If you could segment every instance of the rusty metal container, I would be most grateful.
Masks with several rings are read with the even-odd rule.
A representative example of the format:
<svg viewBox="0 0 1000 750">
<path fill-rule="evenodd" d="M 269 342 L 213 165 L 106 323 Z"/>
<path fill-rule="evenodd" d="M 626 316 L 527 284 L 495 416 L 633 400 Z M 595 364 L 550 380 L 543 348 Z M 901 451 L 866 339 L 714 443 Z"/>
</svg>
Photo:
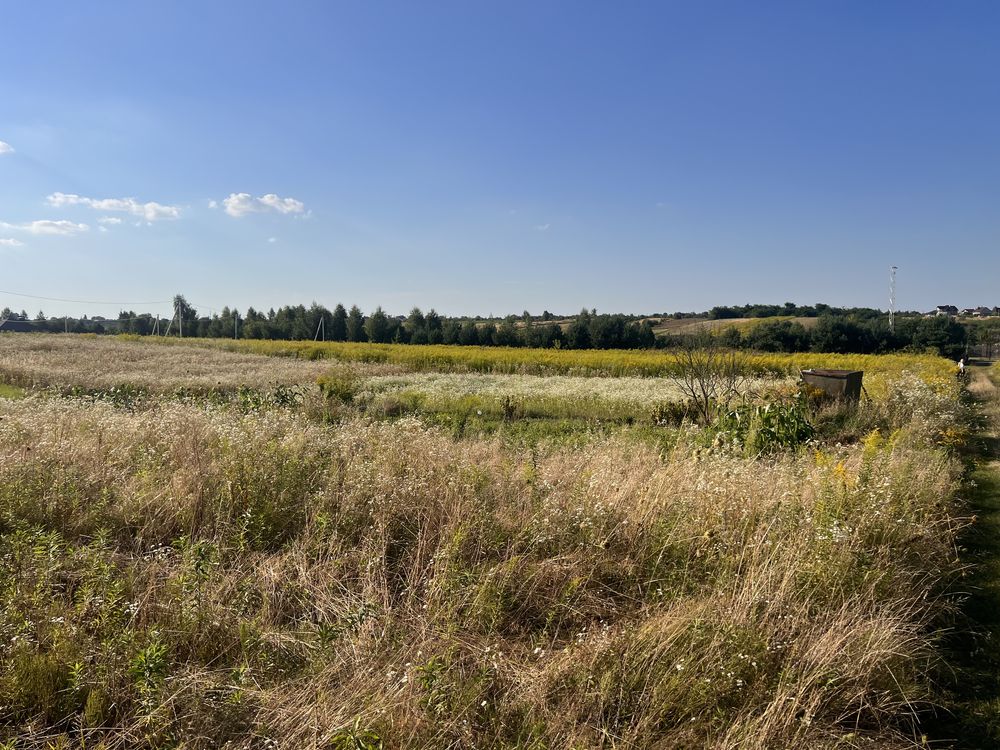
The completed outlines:
<svg viewBox="0 0 1000 750">
<path fill-rule="evenodd" d="M 832 397 L 841 400 L 859 401 L 862 389 L 863 371 L 824 369 L 812 369 L 801 371 L 802 380 L 809 385 L 823 391 Z"/>
</svg>

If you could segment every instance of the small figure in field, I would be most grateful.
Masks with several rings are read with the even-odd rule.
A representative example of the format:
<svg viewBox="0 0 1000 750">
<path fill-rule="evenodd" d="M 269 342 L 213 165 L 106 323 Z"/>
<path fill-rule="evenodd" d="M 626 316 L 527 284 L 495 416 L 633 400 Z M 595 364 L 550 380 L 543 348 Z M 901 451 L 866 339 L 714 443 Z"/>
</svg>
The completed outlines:
<svg viewBox="0 0 1000 750">
<path fill-rule="evenodd" d="M 965 361 L 964 355 L 958 362 L 958 373 L 960 377 L 964 375 L 966 366 Z"/>
</svg>

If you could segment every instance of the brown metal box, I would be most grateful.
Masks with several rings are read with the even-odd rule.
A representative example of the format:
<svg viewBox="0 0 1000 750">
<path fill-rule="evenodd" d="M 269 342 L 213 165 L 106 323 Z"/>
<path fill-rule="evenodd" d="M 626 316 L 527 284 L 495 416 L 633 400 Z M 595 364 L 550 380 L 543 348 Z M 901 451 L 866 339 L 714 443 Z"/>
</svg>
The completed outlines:
<svg viewBox="0 0 1000 750">
<path fill-rule="evenodd" d="M 803 381 L 809 385 L 822 390 L 829 395 L 837 399 L 856 401 L 860 399 L 862 387 L 863 371 L 840 370 L 830 369 L 812 369 L 800 371 Z"/>
</svg>

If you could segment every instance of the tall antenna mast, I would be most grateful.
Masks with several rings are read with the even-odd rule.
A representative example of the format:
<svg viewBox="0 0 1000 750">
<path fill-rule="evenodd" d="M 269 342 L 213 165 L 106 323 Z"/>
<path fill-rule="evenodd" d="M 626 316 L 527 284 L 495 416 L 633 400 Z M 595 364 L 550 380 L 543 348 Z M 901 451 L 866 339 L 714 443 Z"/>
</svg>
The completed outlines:
<svg viewBox="0 0 1000 750">
<path fill-rule="evenodd" d="M 897 266 L 893 265 L 890 266 L 889 279 L 889 328 L 890 332 L 894 332 L 894 324 L 896 297 L 896 276 Z"/>
</svg>

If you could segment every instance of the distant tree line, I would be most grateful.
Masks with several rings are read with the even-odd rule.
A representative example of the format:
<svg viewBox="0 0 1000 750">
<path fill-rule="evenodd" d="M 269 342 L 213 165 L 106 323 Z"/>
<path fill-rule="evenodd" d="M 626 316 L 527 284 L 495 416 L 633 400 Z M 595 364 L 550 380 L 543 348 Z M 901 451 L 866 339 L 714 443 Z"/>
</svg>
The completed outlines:
<svg viewBox="0 0 1000 750">
<path fill-rule="evenodd" d="M 0 313 L 0 332 L 49 332 L 96 333 L 100 334 L 117 332 L 117 321 L 100 318 L 90 318 L 85 315 L 79 318 L 63 317 L 47 317 L 41 310 L 33 318 L 25 311 L 15 312 L 8 308 L 4 308 Z M 105 326 L 110 324 L 110 329 Z"/>
<path fill-rule="evenodd" d="M 243 316 L 227 307 L 209 317 L 199 317 L 192 307 L 181 298 L 174 301 L 184 325 L 178 326 L 175 319 L 171 333 L 186 336 L 289 340 L 320 339 L 330 341 L 417 344 L 438 344 L 553 348 L 649 348 L 655 346 L 656 340 L 651 322 L 637 317 L 583 310 L 567 324 L 560 324 L 550 312 L 535 317 L 526 311 L 521 316 L 509 315 L 502 319 L 460 318 L 442 316 L 432 309 L 425 313 L 415 306 L 406 317 L 389 315 L 380 306 L 366 316 L 356 304 L 349 309 L 339 303 L 332 311 L 319 304 L 288 306 L 263 312 L 250 307 Z M 125 310 L 119 315 L 120 331 L 147 336 L 152 330 L 153 318 Z"/>
<path fill-rule="evenodd" d="M 808 328 L 798 322 L 789 320 L 765 321 L 744 327 L 728 327 L 721 330 L 716 337 L 717 342 L 727 347 L 770 352 L 814 352 L 870 354 L 906 350 L 924 351 L 932 348 L 942 355 L 957 359 L 965 353 L 969 345 L 977 342 L 973 330 L 949 317 L 896 316 L 894 330 L 890 331 L 884 314 L 878 318 L 830 313 L 824 313 Z"/>
<path fill-rule="evenodd" d="M 7 322 L 1 330 L 151 334 L 191 337 L 337 341 L 412 344 L 436 344 L 582 349 L 630 349 L 678 346 L 691 337 L 654 331 L 655 319 L 699 317 L 720 321 L 737 318 L 759 318 L 752 323 L 723 327 L 712 334 L 712 340 L 726 347 L 771 352 L 795 352 L 878 353 L 905 350 L 934 350 L 956 359 L 974 346 L 1000 347 L 1000 319 L 960 323 L 946 316 L 926 317 L 911 313 L 897 315 L 893 332 L 889 330 L 885 313 L 871 308 L 837 308 L 826 305 L 750 305 L 713 308 L 706 313 L 674 313 L 648 317 L 619 314 L 599 314 L 594 309 L 561 318 L 547 311 L 538 316 L 525 312 L 500 318 L 464 318 L 443 316 L 432 309 L 425 313 L 415 306 L 406 317 L 389 315 L 380 306 L 367 315 L 356 305 L 348 309 L 340 303 L 331 310 L 319 304 L 287 306 L 265 312 L 249 307 L 244 314 L 228 307 L 204 317 L 180 295 L 174 299 L 174 319 L 122 310 L 117 319 L 91 318 L 48 318 L 40 311 L 34 318 L 5 308 L 0 318 Z M 791 318 L 816 318 L 808 327 Z"/>
<path fill-rule="evenodd" d="M 715 320 L 745 318 L 766 318 L 783 316 L 802 317 L 817 317 L 825 315 L 847 316 L 856 319 L 876 319 L 885 317 L 885 312 L 871 308 L 839 308 L 820 303 L 813 305 L 797 305 L 791 302 L 787 302 L 782 305 L 770 304 L 749 304 L 741 306 L 717 306 L 710 309 L 706 315 L 710 319 Z"/>
</svg>

